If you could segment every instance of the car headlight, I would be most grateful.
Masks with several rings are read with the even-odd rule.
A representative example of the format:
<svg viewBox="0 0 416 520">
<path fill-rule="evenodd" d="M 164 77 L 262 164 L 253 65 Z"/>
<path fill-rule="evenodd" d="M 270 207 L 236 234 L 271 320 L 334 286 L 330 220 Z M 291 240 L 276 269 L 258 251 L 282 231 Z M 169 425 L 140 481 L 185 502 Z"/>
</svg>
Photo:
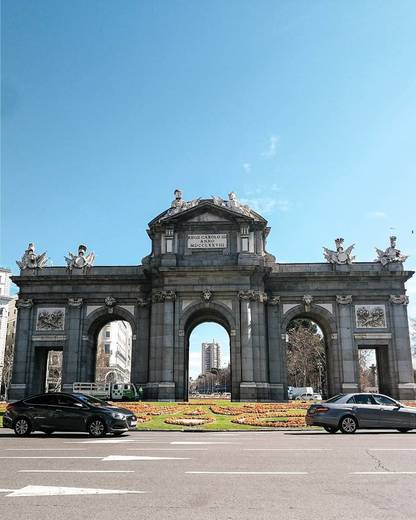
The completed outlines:
<svg viewBox="0 0 416 520">
<path fill-rule="evenodd" d="M 116 412 L 113 412 L 112 415 L 113 418 L 116 419 L 121 420 L 125 420 L 126 416 L 124 414 Z"/>
</svg>

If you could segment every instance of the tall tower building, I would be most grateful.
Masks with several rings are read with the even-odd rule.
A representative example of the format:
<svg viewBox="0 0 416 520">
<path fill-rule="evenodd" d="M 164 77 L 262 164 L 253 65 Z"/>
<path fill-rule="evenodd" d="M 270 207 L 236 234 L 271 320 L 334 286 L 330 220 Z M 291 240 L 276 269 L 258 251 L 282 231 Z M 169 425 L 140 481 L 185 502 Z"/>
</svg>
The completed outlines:
<svg viewBox="0 0 416 520">
<path fill-rule="evenodd" d="M 214 340 L 211 343 L 207 342 L 202 343 L 201 348 L 201 373 L 204 374 L 208 372 L 213 368 L 219 369 L 221 365 L 221 345 Z"/>
</svg>

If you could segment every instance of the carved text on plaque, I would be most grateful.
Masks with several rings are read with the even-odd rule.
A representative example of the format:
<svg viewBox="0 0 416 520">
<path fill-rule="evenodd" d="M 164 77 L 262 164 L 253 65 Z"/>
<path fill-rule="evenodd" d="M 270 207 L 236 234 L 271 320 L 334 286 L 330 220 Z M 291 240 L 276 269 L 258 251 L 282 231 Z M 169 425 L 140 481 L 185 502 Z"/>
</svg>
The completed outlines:
<svg viewBox="0 0 416 520">
<path fill-rule="evenodd" d="M 227 234 L 196 234 L 188 235 L 188 249 L 225 249 L 227 246 Z"/>
</svg>

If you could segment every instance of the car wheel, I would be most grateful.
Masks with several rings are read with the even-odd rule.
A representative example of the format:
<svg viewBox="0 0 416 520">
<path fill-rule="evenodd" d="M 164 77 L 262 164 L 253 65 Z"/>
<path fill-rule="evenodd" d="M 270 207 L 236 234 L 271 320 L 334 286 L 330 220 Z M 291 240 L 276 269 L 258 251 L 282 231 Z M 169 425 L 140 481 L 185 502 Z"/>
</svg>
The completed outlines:
<svg viewBox="0 0 416 520">
<path fill-rule="evenodd" d="M 19 417 L 21 418 L 17 418 L 14 424 L 14 431 L 17 436 L 28 436 L 31 432 L 32 429 L 29 420 L 23 417 Z"/>
<path fill-rule="evenodd" d="M 339 429 L 340 427 L 341 432 L 345 434 L 351 434 L 356 432 L 358 426 L 357 422 L 355 418 L 351 416 L 346 416 L 341 419 Z"/>
<path fill-rule="evenodd" d="M 88 429 L 88 433 L 93 437 L 101 437 L 105 435 L 106 433 L 106 428 L 105 424 L 102 420 L 97 418 L 98 419 L 93 419 L 89 424 Z"/>
<path fill-rule="evenodd" d="M 402 433 L 406 433 L 410 431 L 412 429 L 410 428 L 398 428 L 398 431 Z"/>
<path fill-rule="evenodd" d="M 333 434 L 337 432 L 338 430 L 338 428 L 336 427 L 329 426 L 325 426 L 323 427 L 326 432 Z"/>
</svg>

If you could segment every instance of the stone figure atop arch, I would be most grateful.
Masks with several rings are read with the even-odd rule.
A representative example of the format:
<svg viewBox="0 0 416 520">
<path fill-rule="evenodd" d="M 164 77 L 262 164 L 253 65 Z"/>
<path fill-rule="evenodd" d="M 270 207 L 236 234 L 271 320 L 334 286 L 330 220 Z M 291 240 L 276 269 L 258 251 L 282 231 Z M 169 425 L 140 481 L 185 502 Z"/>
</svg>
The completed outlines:
<svg viewBox="0 0 416 520">
<path fill-rule="evenodd" d="M 40 255 L 36 255 L 35 250 L 35 246 L 33 243 L 29 243 L 28 247 L 25 251 L 20 261 L 16 261 L 17 265 L 19 266 L 21 270 L 30 269 L 35 269 L 39 268 L 41 269 L 46 266 L 48 260 L 46 251 Z"/>
<path fill-rule="evenodd" d="M 398 262 L 403 263 L 408 257 L 407 255 L 403 255 L 400 250 L 396 248 L 396 244 L 397 238 L 396 236 L 390 236 L 390 245 L 385 251 L 375 248 L 377 253 L 377 257 L 374 261 L 379 262 L 384 266 L 393 262 Z"/>
<path fill-rule="evenodd" d="M 344 250 L 343 246 L 344 240 L 343 238 L 336 238 L 335 241 L 336 247 L 336 251 L 331 250 L 323 246 L 324 251 L 323 255 L 327 262 L 340 265 L 347 264 L 351 264 L 355 260 L 355 256 L 352 256 L 351 254 L 355 244 L 353 244 Z"/>
<path fill-rule="evenodd" d="M 78 248 L 78 254 L 73 254 L 70 252 L 68 253 L 69 257 L 65 257 L 67 264 L 67 268 L 71 273 L 73 269 L 86 269 L 91 268 L 95 259 L 95 255 L 94 252 L 89 252 L 91 253 L 86 254 L 87 250 L 87 246 L 81 244 Z"/>
</svg>

